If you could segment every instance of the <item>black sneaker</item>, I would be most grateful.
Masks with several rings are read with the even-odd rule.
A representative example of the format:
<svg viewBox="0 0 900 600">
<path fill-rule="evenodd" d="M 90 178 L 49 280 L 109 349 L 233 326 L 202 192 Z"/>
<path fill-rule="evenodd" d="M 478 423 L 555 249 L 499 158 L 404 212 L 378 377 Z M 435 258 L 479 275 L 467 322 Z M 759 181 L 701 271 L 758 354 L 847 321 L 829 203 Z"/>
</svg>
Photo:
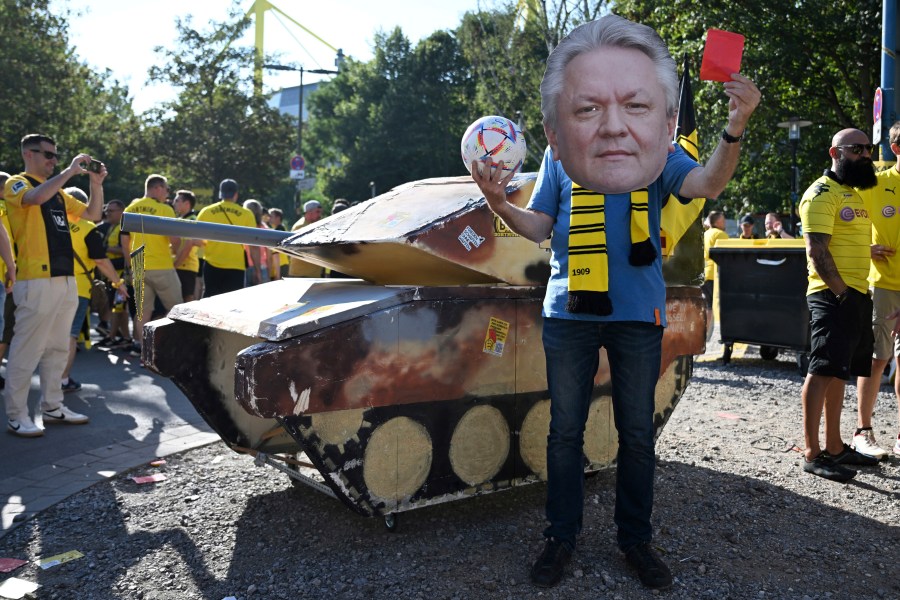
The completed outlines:
<svg viewBox="0 0 900 600">
<path fill-rule="evenodd" d="M 874 466 L 878 464 L 879 460 L 875 457 L 863 454 L 850 447 L 848 444 L 844 443 L 842 451 L 836 455 L 829 455 L 832 461 L 839 465 L 847 465 Z"/>
<path fill-rule="evenodd" d="M 109 322 L 100 320 L 96 326 L 95 329 L 99 334 L 104 336 L 108 336 L 109 332 Z"/>
<path fill-rule="evenodd" d="M 99 348 L 104 349 L 108 349 L 112 344 L 115 340 L 114 338 L 106 336 L 94 344 Z"/>
<path fill-rule="evenodd" d="M 855 477 L 856 471 L 842 466 L 834 462 L 827 452 L 823 451 L 811 461 L 807 461 L 804 455 L 801 463 L 803 471 L 834 481 L 843 483 Z"/>
<path fill-rule="evenodd" d="M 649 543 L 644 542 L 630 548 L 625 554 L 626 563 L 636 572 L 641 583 L 646 587 L 650 589 L 664 590 L 670 588 L 673 583 L 672 575 L 669 569 Z"/>
<path fill-rule="evenodd" d="M 564 573 L 565 567 L 572 555 L 572 551 L 564 542 L 552 537 L 546 540 L 544 549 L 531 568 L 530 577 L 533 584 L 539 587 L 547 588 L 555 586 L 561 579 Z"/>
<path fill-rule="evenodd" d="M 66 393 L 77 391 L 82 388 L 82 384 L 73 379 L 74 378 L 69 377 L 68 381 L 64 383 L 61 383 L 61 390 Z"/>
</svg>

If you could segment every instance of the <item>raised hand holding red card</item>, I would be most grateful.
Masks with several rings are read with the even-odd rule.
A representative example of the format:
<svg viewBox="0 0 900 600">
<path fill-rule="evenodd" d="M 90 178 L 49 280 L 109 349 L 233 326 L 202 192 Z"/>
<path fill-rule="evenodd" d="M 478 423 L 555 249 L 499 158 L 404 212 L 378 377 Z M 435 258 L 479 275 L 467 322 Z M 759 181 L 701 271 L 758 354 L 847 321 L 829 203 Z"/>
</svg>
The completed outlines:
<svg viewBox="0 0 900 600">
<path fill-rule="evenodd" d="M 726 82 L 731 80 L 731 74 L 740 72 L 741 62 L 745 39 L 743 35 L 716 29 L 708 29 L 707 38 L 700 69 L 700 79 L 705 80 Z"/>
</svg>

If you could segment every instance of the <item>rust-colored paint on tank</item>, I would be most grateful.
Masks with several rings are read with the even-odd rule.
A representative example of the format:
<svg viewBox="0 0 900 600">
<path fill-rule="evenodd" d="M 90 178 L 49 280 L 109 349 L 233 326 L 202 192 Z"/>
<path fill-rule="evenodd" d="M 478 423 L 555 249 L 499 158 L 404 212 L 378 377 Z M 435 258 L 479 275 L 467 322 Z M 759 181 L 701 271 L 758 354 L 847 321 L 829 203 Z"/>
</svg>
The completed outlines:
<svg viewBox="0 0 900 600">
<path fill-rule="evenodd" d="M 540 299 L 530 290 L 532 298 L 490 298 L 494 288 L 467 288 L 478 291 L 482 298 L 445 300 L 421 299 L 278 343 L 265 343 L 250 347 L 237 356 L 236 396 L 249 413 L 270 418 L 309 413 L 435 401 L 448 401 L 493 395 L 546 391 L 541 338 Z M 667 306 L 670 324 L 663 337 L 663 358 L 659 373 L 663 373 L 676 356 L 702 351 L 705 331 L 703 301 L 697 288 L 671 288 Z M 510 324 L 510 332 L 504 354 L 500 357 L 484 352 L 485 335 L 492 316 Z M 603 350 L 595 384 L 600 387 L 609 383 L 609 366 Z M 299 396 L 309 389 L 301 410 Z"/>
</svg>

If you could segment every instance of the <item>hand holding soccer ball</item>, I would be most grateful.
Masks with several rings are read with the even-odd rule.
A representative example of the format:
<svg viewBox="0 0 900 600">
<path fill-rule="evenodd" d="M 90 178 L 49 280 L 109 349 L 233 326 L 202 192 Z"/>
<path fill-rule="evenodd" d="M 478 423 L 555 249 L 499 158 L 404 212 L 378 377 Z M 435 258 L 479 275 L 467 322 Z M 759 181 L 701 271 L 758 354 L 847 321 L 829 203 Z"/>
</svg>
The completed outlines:
<svg viewBox="0 0 900 600">
<path fill-rule="evenodd" d="M 511 120 L 501 116 L 487 116 L 479 119 L 470 125 L 463 136 L 461 143 L 461 155 L 466 168 L 471 172 L 472 162 L 478 161 L 479 174 L 483 174 L 482 162 L 491 159 L 494 164 L 503 162 L 503 171 L 504 175 L 516 172 L 522 166 L 526 153 L 526 144 L 523 134 Z"/>
</svg>

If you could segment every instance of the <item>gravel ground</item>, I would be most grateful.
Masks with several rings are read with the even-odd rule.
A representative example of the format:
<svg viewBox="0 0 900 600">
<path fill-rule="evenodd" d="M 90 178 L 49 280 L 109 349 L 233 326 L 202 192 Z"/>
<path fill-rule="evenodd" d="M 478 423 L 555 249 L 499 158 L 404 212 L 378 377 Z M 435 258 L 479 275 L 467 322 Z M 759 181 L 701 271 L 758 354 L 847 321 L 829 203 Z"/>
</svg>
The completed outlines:
<svg viewBox="0 0 900 600">
<path fill-rule="evenodd" d="M 371 598 L 643 598 L 659 595 L 680 599 L 815 598 L 900 598 L 900 571 L 895 563 L 900 546 L 900 460 L 894 457 L 877 467 L 862 469 L 855 480 L 844 486 L 800 472 L 800 377 L 792 355 L 763 362 L 753 348 L 724 367 L 720 361 L 698 363 L 687 391 L 658 442 L 659 463 L 654 519 L 657 543 L 676 576 L 674 589 L 662 594 L 645 591 L 630 574 L 616 548 L 612 517 L 614 472 L 604 472 L 588 480 L 584 531 L 565 579 L 556 589 L 540 591 L 529 584 L 526 570 L 542 546 L 544 485 L 537 485 L 403 513 L 395 533 L 388 533 L 381 520 L 358 517 L 333 499 L 309 489 L 294 489 L 285 476 L 216 444 L 167 458 L 166 466 L 141 468 L 83 491 L 0 538 L 0 556 L 31 560 L 78 549 L 85 557 L 42 571 L 32 562 L 11 574 L 41 584 L 37 599 L 140 599 Z M 896 434 L 896 409 L 890 388 L 883 386 L 876 413 L 876 435 L 885 443 Z M 844 405 L 844 433 L 848 442 L 855 418 L 855 388 L 850 386 Z M 139 486 L 128 477 L 164 471 L 167 481 Z"/>
</svg>

